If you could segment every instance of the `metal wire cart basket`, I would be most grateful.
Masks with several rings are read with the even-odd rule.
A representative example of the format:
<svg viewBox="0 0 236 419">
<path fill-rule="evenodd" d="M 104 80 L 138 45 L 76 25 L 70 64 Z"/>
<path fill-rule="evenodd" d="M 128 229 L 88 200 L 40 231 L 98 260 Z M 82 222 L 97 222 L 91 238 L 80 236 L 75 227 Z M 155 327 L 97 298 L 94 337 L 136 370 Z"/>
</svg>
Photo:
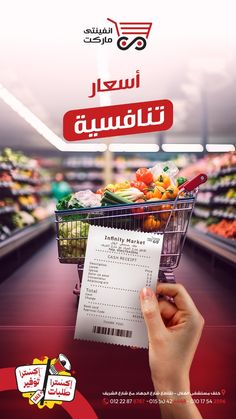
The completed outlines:
<svg viewBox="0 0 236 419">
<path fill-rule="evenodd" d="M 79 279 L 74 290 L 74 294 L 79 294 L 85 257 L 88 234 L 90 225 L 94 225 L 106 227 L 119 228 L 133 231 L 150 232 L 164 235 L 163 244 L 160 262 L 159 280 L 167 282 L 175 282 L 173 271 L 179 263 L 189 223 L 192 213 L 198 191 L 198 187 L 200 183 L 204 183 L 207 179 L 206 175 L 202 174 L 192 180 L 186 183 L 179 193 L 175 200 L 168 200 L 109 206 L 90 208 L 85 208 L 73 210 L 56 211 L 56 229 L 58 248 L 59 261 L 62 263 L 70 263 L 78 265 L 78 269 Z"/>
</svg>

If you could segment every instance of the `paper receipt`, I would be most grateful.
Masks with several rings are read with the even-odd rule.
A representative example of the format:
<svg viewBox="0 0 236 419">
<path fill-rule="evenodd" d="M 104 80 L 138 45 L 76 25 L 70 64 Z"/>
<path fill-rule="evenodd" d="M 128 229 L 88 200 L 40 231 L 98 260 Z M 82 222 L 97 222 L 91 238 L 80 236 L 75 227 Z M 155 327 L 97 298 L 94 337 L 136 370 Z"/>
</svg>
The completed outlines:
<svg viewBox="0 0 236 419">
<path fill-rule="evenodd" d="M 146 286 L 155 289 L 157 280 L 163 239 L 163 235 L 96 226 L 90 226 L 82 282 L 75 332 L 75 339 L 78 339 L 144 348 L 148 348 L 148 343 L 146 329 L 140 308 L 139 295 L 140 290 Z"/>
</svg>

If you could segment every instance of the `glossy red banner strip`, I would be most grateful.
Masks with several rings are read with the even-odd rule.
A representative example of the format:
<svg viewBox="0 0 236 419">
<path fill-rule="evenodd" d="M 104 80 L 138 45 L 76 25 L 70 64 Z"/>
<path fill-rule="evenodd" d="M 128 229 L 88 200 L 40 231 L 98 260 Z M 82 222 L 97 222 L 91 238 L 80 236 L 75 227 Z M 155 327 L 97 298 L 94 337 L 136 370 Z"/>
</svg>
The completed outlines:
<svg viewBox="0 0 236 419">
<path fill-rule="evenodd" d="M 90 140 L 116 136 L 122 136 L 168 130 L 173 125 L 173 106 L 171 101 L 165 99 L 159 100 L 102 107 L 80 109 L 68 111 L 64 116 L 63 123 L 63 132 L 64 138 L 68 141 Z"/>
</svg>

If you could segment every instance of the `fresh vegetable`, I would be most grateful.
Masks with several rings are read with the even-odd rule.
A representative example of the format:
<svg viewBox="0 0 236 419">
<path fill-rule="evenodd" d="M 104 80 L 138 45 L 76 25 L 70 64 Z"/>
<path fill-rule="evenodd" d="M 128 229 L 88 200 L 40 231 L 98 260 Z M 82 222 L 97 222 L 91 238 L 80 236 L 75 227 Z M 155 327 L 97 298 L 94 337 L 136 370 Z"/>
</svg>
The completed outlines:
<svg viewBox="0 0 236 419">
<path fill-rule="evenodd" d="M 159 219 L 158 219 L 153 215 L 148 215 L 145 220 L 143 224 L 143 226 L 144 230 L 149 232 L 158 231 L 160 229 L 161 223 Z"/>
<path fill-rule="evenodd" d="M 149 210 L 154 211 L 160 211 L 162 206 L 163 205 L 158 204 L 160 205 L 150 206 L 148 208 Z M 160 203 L 160 199 L 156 198 L 153 198 L 146 201 L 147 202 L 152 202 L 152 203 L 156 201 L 159 203 Z"/>
<path fill-rule="evenodd" d="M 130 186 L 131 186 L 129 181 L 123 181 L 125 182 L 116 183 L 115 186 L 115 192 L 121 190 L 130 188 Z"/>
<path fill-rule="evenodd" d="M 44 219 L 48 216 L 48 212 L 47 209 L 39 206 L 37 207 L 32 211 L 32 215 L 35 219 L 35 220 L 39 221 Z"/>
<path fill-rule="evenodd" d="M 146 198 L 149 200 L 156 198 L 161 199 L 163 194 L 165 193 L 165 189 L 164 188 L 160 186 L 156 186 L 156 187 L 148 192 L 147 191 Z"/>
<path fill-rule="evenodd" d="M 160 186 L 166 189 L 167 188 L 171 185 L 171 179 L 166 175 L 162 173 L 162 174 L 159 175 L 155 180 L 155 184 L 158 186 Z"/>
<path fill-rule="evenodd" d="M 103 188 L 98 189 L 95 195 L 90 191 L 83 191 L 70 195 L 59 202 L 56 209 L 71 209 L 102 206 L 107 207 L 127 205 L 134 203 L 139 203 L 140 205 L 131 207 L 130 212 L 127 206 L 127 214 L 115 217 L 115 211 L 111 219 L 108 215 L 105 219 L 101 216 L 101 225 L 106 226 L 112 226 L 116 225 L 117 228 L 136 229 L 144 230 L 148 232 L 163 231 L 168 220 L 171 216 L 172 205 L 164 201 L 174 200 L 179 194 L 179 190 L 178 185 L 183 184 L 187 179 L 183 177 L 179 177 L 177 183 L 175 179 L 178 170 L 174 164 L 168 161 L 168 166 L 161 162 L 151 169 L 143 168 L 137 169 L 135 180 L 108 184 Z M 74 215 L 63 214 L 62 219 L 65 223 L 60 226 L 60 246 L 63 250 L 63 254 L 71 258 L 84 257 L 83 240 L 82 232 L 78 230 L 78 223 L 82 222 L 86 223 L 99 225 L 99 218 L 92 212 L 85 214 L 81 211 Z M 71 225 L 68 232 L 67 225 Z"/>
<path fill-rule="evenodd" d="M 213 224 L 217 224 L 219 221 L 219 219 L 215 217 L 210 216 L 206 221 L 206 226 L 208 227 Z M 191 221 L 192 226 L 193 225 L 199 222 L 198 219 L 193 217 Z"/>
<path fill-rule="evenodd" d="M 172 206 L 167 204 L 163 204 L 165 205 L 157 205 L 151 206 L 150 205 L 149 210 L 158 212 L 158 214 L 155 214 L 155 217 L 159 216 L 158 217 L 158 219 L 161 221 L 167 221 L 170 215 L 171 210 Z M 153 202 L 153 200 L 150 200 L 146 202 Z M 160 200 L 156 200 L 159 202 L 160 202 Z"/>
<path fill-rule="evenodd" d="M 79 192 L 69 195 L 58 202 L 57 207 L 58 210 L 74 209 L 103 206 L 125 204 L 136 202 L 141 199 L 147 200 L 162 200 L 175 199 L 179 192 L 178 185 L 177 187 L 173 178 L 178 172 L 178 170 L 172 162 L 166 162 L 169 164 L 159 163 L 151 169 L 141 168 L 136 171 L 136 179 L 132 180 L 131 182 L 127 181 L 115 183 L 111 183 L 97 190 L 96 194 L 88 190 Z M 178 184 L 180 184 L 186 180 L 184 177 L 178 177 Z M 81 214 L 80 219 L 83 218 Z"/>
<path fill-rule="evenodd" d="M 124 198 L 116 193 L 111 192 L 107 190 L 106 190 L 102 198 L 101 203 L 103 206 L 112 205 L 124 204 L 128 204 L 132 203 L 131 201 L 125 198 Z"/>
<path fill-rule="evenodd" d="M 162 196 L 162 200 L 168 199 L 172 199 L 176 198 L 179 192 L 179 191 L 178 187 L 173 186 L 169 186 L 166 190 L 164 194 Z"/>
<path fill-rule="evenodd" d="M 74 214 L 70 212 L 62 214 L 59 223 L 59 241 L 60 257 L 66 259 L 75 261 L 79 258 L 84 258 L 89 227 L 89 225 L 115 226 L 121 228 L 151 232 L 163 231 L 168 220 L 171 216 L 172 204 L 163 200 L 174 200 L 179 194 L 179 186 L 187 180 L 183 177 L 179 177 L 176 184 L 175 176 L 179 172 L 175 165 L 168 161 L 168 165 L 161 163 L 156 165 L 153 169 L 141 168 L 136 171 L 136 179 L 129 182 L 127 181 L 107 184 L 104 188 L 98 189 L 95 195 L 92 191 L 83 191 L 68 195 L 67 197 L 58 202 L 57 209 L 61 210 L 72 209 L 82 209 Z M 92 207 L 109 207 L 127 205 L 126 210 L 116 216 L 116 207 L 110 218 L 108 209 L 108 216 L 103 217 L 104 209 L 99 210 L 99 217 L 97 211 L 84 212 L 83 208 Z M 132 204 L 129 210 L 129 204 L 140 203 L 136 206 Z"/>
<path fill-rule="evenodd" d="M 78 220 L 80 221 L 63 222 L 59 224 L 59 237 L 62 238 L 75 238 L 80 237 L 87 238 L 88 235 L 89 225 L 87 222 L 85 222 Z"/>
<path fill-rule="evenodd" d="M 33 166 L 37 165 L 37 164 L 36 160 L 31 159 L 25 156 L 22 152 L 18 151 L 14 151 L 9 148 L 6 148 L 2 150 L 0 157 L 0 162 L 9 162 L 13 164 L 13 165 L 17 164 L 24 165 L 29 165 L 33 167 Z"/>
<path fill-rule="evenodd" d="M 72 194 L 70 197 L 70 198 L 67 202 L 67 208 L 70 209 L 76 209 L 83 208 L 83 205 L 78 200 L 75 196 L 75 195 Z"/>
<path fill-rule="evenodd" d="M 144 214 L 144 207 L 139 207 L 139 206 L 135 208 L 132 208 L 132 213 L 134 214 L 138 214 L 142 215 L 143 212 Z M 143 199 L 139 199 L 134 203 L 138 203 L 145 202 L 145 200 Z"/>
<path fill-rule="evenodd" d="M 30 214 L 24 211 L 20 211 L 12 215 L 12 219 L 13 225 L 17 228 L 22 228 L 29 225 L 33 224 L 35 221 L 34 217 Z"/>
<path fill-rule="evenodd" d="M 11 182 L 12 180 L 12 178 L 10 174 L 6 172 L 2 172 L 4 173 L 0 173 L 0 182 Z"/>
<path fill-rule="evenodd" d="M 86 243 L 85 238 L 79 242 L 78 241 L 78 240 L 73 239 L 75 240 L 70 240 L 70 242 L 67 240 L 59 240 L 60 248 L 60 257 L 67 260 L 74 259 L 83 258 L 85 257 L 86 247 Z M 84 242 L 85 244 L 82 246 L 78 245 Z"/>
<path fill-rule="evenodd" d="M 110 190 L 108 191 L 114 192 L 115 190 L 115 185 L 113 184 L 108 184 L 105 188 L 105 190 Z"/>
<path fill-rule="evenodd" d="M 232 188 L 230 188 L 226 194 L 225 197 L 229 199 L 236 198 L 236 190 Z"/>
<path fill-rule="evenodd" d="M 89 224 L 87 222 L 77 221 L 73 221 L 69 222 L 63 222 L 59 224 L 59 233 L 60 255 L 61 257 L 69 259 L 74 258 L 78 258 L 85 257 L 85 253 L 86 247 L 89 228 Z"/>
<path fill-rule="evenodd" d="M 153 182 L 153 175 L 150 169 L 145 168 L 141 168 L 136 171 L 136 179 L 139 181 L 143 182 L 148 185 Z"/>
<path fill-rule="evenodd" d="M 121 190 L 126 189 L 130 187 L 130 182 L 126 181 L 122 182 L 114 184 L 108 184 L 105 189 L 106 190 L 110 190 L 108 191 L 115 192 Z"/>
<path fill-rule="evenodd" d="M 133 187 L 131 188 L 126 189 L 116 192 L 115 194 L 130 201 L 134 202 L 138 199 L 143 198 L 144 194 L 138 189 Z"/>
<path fill-rule="evenodd" d="M 162 205 L 161 207 L 161 211 L 165 210 L 167 211 L 161 212 L 160 212 L 159 216 L 161 220 L 166 221 L 167 221 L 169 217 L 171 212 L 170 213 L 172 206 L 167 204 L 166 205 Z"/>
<path fill-rule="evenodd" d="M 97 207 L 101 205 L 100 200 L 101 202 L 101 197 L 89 190 L 85 190 L 83 191 L 77 192 L 73 194 L 73 199 L 78 201 L 78 204 L 85 208 L 90 207 Z"/>
<path fill-rule="evenodd" d="M 72 196 L 72 194 L 70 194 L 60 200 L 58 202 L 56 206 L 57 210 L 65 210 L 69 208 L 68 205 L 69 202 Z"/>
<path fill-rule="evenodd" d="M 130 184 L 131 187 L 134 187 L 138 189 L 145 194 L 146 193 L 148 192 L 148 185 L 141 181 L 131 181 Z"/>
<path fill-rule="evenodd" d="M 105 189 L 103 188 L 101 188 L 97 190 L 96 193 L 97 194 L 102 195 L 104 193 Z"/>
<path fill-rule="evenodd" d="M 176 180 L 177 184 L 177 186 L 179 186 L 183 184 L 187 181 L 187 178 L 182 176 L 180 178 L 179 176 Z"/>
<path fill-rule="evenodd" d="M 222 220 L 216 224 L 212 224 L 212 225 L 208 227 L 208 231 L 214 234 L 216 234 L 226 238 L 235 239 L 236 239 L 236 220 L 232 221 L 224 220 L 225 219 Z"/>
<path fill-rule="evenodd" d="M 67 195 L 66 197 L 61 199 L 57 204 L 56 208 L 59 210 L 73 209 L 77 209 L 89 207 L 93 207 L 100 206 L 101 197 L 97 194 L 96 194 L 89 190 L 84 190 L 86 191 L 75 192 L 77 193 Z"/>
</svg>

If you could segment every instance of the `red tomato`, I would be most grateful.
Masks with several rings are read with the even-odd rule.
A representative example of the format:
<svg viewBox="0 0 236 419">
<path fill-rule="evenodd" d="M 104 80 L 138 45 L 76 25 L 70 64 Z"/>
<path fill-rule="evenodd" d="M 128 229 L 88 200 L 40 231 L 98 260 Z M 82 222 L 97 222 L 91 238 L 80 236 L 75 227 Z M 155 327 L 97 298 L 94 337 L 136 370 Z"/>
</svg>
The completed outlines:
<svg viewBox="0 0 236 419">
<path fill-rule="evenodd" d="M 101 194 L 101 196 L 104 192 L 104 190 L 105 189 L 101 188 L 97 190 L 96 193 L 97 194 Z"/>
<path fill-rule="evenodd" d="M 153 182 L 153 176 L 150 170 L 146 168 L 141 168 L 136 171 L 136 179 L 141 182 L 143 182 L 147 184 L 149 184 Z"/>
<path fill-rule="evenodd" d="M 137 208 L 132 208 L 132 213 L 135 214 L 139 214 L 144 212 L 144 207 L 135 207 Z M 142 199 L 137 199 L 139 200 L 135 201 L 135 203 L 144 202 L 146 202 Z"/>
<path fill-rule="evenodd" d="M 138 189 L 142 192 L 144 192 L 148 190 L 148 188 L 147 184 L 143 183 L 145 182 L 139 181 L 131 181 L 130 185 L 133 187 L 137 188 Z"/>
</svg>

